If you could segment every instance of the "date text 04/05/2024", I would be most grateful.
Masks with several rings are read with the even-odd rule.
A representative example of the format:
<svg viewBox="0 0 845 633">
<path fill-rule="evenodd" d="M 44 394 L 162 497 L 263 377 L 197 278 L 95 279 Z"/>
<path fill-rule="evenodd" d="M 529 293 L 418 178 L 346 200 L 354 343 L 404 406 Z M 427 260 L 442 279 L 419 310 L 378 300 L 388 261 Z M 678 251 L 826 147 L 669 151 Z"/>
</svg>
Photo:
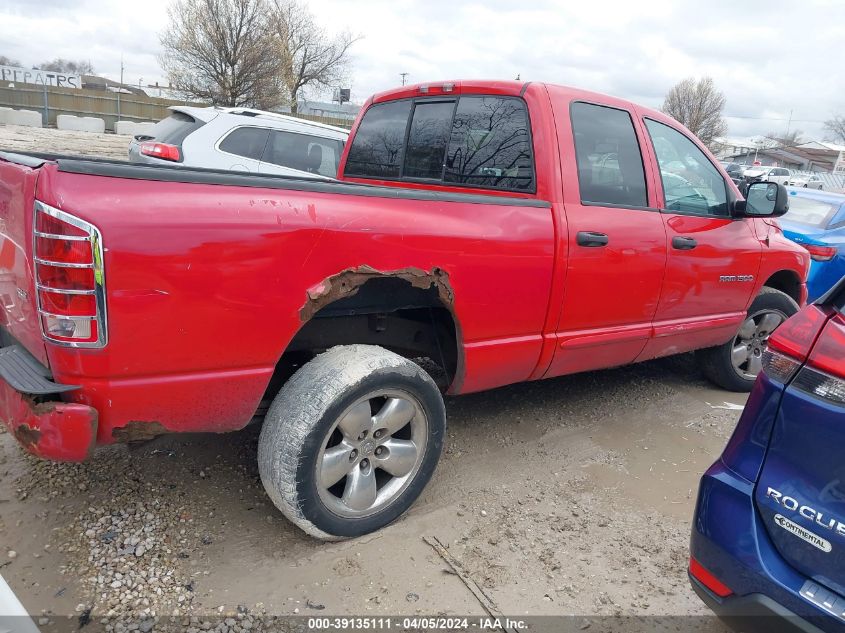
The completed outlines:
<svg viewBox="0 0 845 633">
<path fill-rule="evenodd" d="M 423 616 L 398 618 L 382 617 L 340 617 L 308 618 L 308 628 L 315 631 L 326 630 L 389 630 L 394 629 L 407 631 L 422 630 L 467 630 L 471 628 L 482 630 L 498 630 L 521 629 L 526 626 L 522 620 L 513 620 L 509 618 L 487 617 L 468 618 L 464 617 L 427 617 Z"/>
</svg>

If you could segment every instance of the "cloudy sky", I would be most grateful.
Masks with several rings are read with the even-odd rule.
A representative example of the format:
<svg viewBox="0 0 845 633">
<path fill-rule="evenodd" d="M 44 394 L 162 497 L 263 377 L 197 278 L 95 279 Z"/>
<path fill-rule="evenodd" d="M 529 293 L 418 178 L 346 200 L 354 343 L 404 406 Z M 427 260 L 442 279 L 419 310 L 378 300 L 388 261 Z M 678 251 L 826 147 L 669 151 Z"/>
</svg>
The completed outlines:
<svg viewBox="0 0 845 633">
<path fill-rule="evenodd" d="M 684 77 L 710 75 L 726 96 L 730 135 L 738 137 L 786 131 L 791 113 L 791 127 L 817 139 L 823 137 L 822 121 L 845 110 L 845 4 L 839 0 L 745 2 L 733 0 L 677 0 L 673 2 L 519 0 L 305 0 L 315 15 L 330 33 L 346 29 L 363 38 L 353 47 L 353 70 L 350 82 L 354 101 L 401 83 L 400 72 L 407 72 L 411 82 L 461 78 L 516 78 L 572 85 L 622 97 L 653 107 L 659 107 L 668 88 Z M 164 80 L 156 60 L 159 45 L 158 34 L 166 26 L 168 0 L 0 0 L 0 53 L 30 66 L 55 57 L 90 59 L 99 73 L 118 79 L 122 54 L 127 82 Z"/>
</svg>

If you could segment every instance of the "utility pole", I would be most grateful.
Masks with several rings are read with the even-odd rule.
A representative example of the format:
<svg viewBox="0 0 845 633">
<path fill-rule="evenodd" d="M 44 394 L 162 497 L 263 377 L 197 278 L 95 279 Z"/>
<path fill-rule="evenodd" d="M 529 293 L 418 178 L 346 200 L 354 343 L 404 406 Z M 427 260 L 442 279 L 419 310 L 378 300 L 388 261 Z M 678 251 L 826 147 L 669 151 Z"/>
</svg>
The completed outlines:
<svg viewBox="0 0 845 633">
<path fill-rule="evenodd" d="M 406 72 L 401 72 L 403 73 L 399 73 L 402 78 L 402 86 L 405 86 L 406 84 L 406 77 L 410 74 Z"/>
<path fill-rule="evenodd" d="M 792 117 L 793 115 L 793 111 L 791 108 L 786 131 L 786 136 L 788 139 L 790 130 Z"/>
<path fill-rule="evenodd" d="M 121 92 L 123 84 L 124 78 L 124 70 L 123 55 L 121 55 L 120 78 L 120 85 L 117 92 L 117 120 L 120 121 L 121 119 Z"/>
</svg>

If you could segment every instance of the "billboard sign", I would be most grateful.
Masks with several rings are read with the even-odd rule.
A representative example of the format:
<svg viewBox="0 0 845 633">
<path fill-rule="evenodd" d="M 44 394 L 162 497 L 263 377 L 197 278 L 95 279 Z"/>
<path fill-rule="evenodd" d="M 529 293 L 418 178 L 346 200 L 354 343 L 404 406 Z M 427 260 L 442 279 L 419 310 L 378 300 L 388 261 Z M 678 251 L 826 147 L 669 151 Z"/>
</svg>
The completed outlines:
<svg viewBox="0 0 845 633">
<path fill-rule="evenodd" d="M 48 86 L 80 89 L 82 86 L 82 79 L 80 75 L 59 72 L 0 65 L 0 85 L 5 86 L 11 83 L 18 84 L 24 84 L 42 86 Z"/>
<path fill-rule="evenodd" d="M 347 88 L 336 88 L 334 91 L 332 100 L 342 104 L 350 101 L 351 93 L 351 89 Z"/>
</svg>

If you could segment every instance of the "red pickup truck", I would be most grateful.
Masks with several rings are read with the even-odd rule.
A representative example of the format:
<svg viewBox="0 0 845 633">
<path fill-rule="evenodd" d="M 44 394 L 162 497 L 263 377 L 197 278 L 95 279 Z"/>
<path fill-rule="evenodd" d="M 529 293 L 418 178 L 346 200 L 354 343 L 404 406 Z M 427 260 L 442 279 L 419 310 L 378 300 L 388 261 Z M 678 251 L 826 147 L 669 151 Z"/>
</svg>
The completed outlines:
<svg viewBox="0 0 845 633">
<path fill-rule="evenodd" d="M 730 178 L 697 139 L 671 118 L 620 99 L 553 85 L 510 82 L 457 82 L 411 86 L 374 96 L 364 106 L 341 158 L 338 183 L 312 180 L 80 158 L 3 154 L 0 161 L 0 293 L 4 306 L 0 360 L 0 416 L 26 450 L 48 459 L 83 460 L 97 444 L 140 441 L 165 433 L 238 430 L 254 420 L 263 421 L 258 459 L 266 490 L 283 513 L 313 536 L 333 539 L 367 533 L 392 521 L 410 506 L 430 478 L 442 448 L 446 423 L 442 393 L 458 394 L 698 350 L 706 374 L 727 389 L 748 390 L 758 372 L 769 334 L 805 300 L 809 254 L 783 237 L 774 218 L 788 208 L 783 187 L 756 182 L 743 200 Z M 163 154 L 179 157 L 178 143 Z"/>
</svg>

